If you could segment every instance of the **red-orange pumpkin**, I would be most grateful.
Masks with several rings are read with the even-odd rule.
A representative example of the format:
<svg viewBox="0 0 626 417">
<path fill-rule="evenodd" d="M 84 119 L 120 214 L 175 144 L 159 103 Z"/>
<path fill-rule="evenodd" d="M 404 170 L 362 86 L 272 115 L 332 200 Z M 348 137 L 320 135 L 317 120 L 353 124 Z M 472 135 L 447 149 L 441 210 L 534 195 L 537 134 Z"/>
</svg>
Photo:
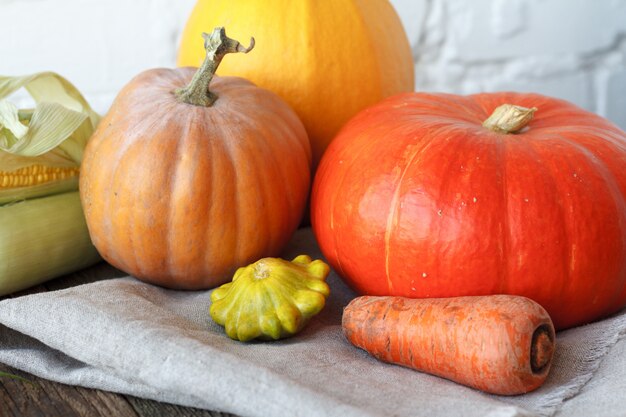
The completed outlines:
<svg viewBox="0 0 626 417">
<path fill-rule="evenodd" d="M 214 287 L 231 279 L 235 269 L 263 257 L 278 255 L 300 223 L 310 186 L 311 150 L 304 127 L 292 109 L 276 95 L 241 78 L 231 77 L 211 77 L 221 59 L 219 45 L 231 47 L 229 52 L 245 50 L 237 42 L 227 39 L 217 40 L 215 31 L 205 44 L 216 57 L 214 61 L 207 60 L 196 77 L 194 68 L 148 70 L 134 78 L 120 93 L 87 146 L 80 175 L 80 192 L 90 234 L 97 249 L 108 262 L 138 278 L 167 287 L 193 289 Z M 178 90 L 188 84 L 196 87 Z"/>
<path fill-rule="evenodd" d="M 315 179 L 312 197 L 312 221 L 315 234 L 326 258 L 354 289 L 363 294 L 417 297 L 441 297 L 506 293 L 526 296 L 542 304 L 551 315 L 556 327 L 560 329 L 599 319 L 622 308 L 626 303 L 626 134 L 602 118 L 563 101 L 534 94 L 497 93 L 466 96 L 412 93 L 396 96 L 360 113 L 345 126 L 324 155 Z M 498 133 L 481 125 L 495 109 L 505 103 L 537 108 L 534 119 L 519 133 Z"/>
</svg>

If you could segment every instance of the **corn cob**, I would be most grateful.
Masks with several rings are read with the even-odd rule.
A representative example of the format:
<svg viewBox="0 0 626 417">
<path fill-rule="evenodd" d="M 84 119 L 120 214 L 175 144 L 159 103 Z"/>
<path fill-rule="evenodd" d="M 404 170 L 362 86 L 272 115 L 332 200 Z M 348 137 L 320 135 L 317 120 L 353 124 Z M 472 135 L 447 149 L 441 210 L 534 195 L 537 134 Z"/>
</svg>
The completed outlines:
<svg viewBox="0 0 626 417">
<path fill-rule="evenodd" d="M 59 193 L 78 190 L 78 183 L 79 167 L 51 167 L 43 165 L 35 165 L 13 171 L 4 171 L 0 170 L 0 205 L 1 204 L 42 196 L 58 194 Z M 0 160 L 0 169 L 2 165 Z"/>
<path fill-rule="evenodd" d="M 75 87 L 55 73 L 40 73 L 22 77 L 0 77 L 0 296 L 39 284 L 49 279 L 87 267 L 101 260 L 89 237 L 78 193 L 78 179 L 82 153 L 89 137 L 97 125 L 99 118 Z M 18 109 L 4 98 L 24 87 L 37 104 L 35 109 Z"/>
<path fill-rule="evenodd" d="M 21 168 L 11 172 L 6 172 L 0 171 L 0 189 L 15 188 L 37 185 L 50 182 L 60 181 L 71 178 L 77 178 L 79 173 L 79 167 L 68 167 L 64 168 L 56 167 L 51 167 L 40 165 L 32 165 L 28 167 Z"/>
</svg>

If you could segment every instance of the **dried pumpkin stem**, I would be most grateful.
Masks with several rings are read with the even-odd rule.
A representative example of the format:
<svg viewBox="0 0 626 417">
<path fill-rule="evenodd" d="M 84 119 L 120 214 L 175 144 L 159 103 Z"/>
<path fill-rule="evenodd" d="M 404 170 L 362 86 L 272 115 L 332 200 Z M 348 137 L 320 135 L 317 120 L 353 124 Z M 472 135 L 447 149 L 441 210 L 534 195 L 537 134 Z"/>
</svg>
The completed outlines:
<svg viewBox="0 0 626 417">
<path fill-rule="evenodd" d="M 204 45 L 206 52 L 206 57 L 202 65 L 197 71 L 188 86 L 174 91 L 180 101 L 193 105 L 208 107 L 212 105 L 217 99 L 217 95 L 209 91 L 209 85 L 221 61 L 226 54 L 239 52 L 246 53 L 253 49 L 255 43 L 254 38 L 251 38 L 250 45 L 246 48 L 237 41 L 227 37 L 223 27 L 216 27 L 211 34 L 203 33 Z"/>
<path fill-rule="evenodd" d="M 496 108 L 490 117 L 482 123 L 484 127 L 498 133 L 510 134 L 518 132 L 528 125 L 538 108 L 527 108 L 515 105 L 505 104 Z"/>
</svg>

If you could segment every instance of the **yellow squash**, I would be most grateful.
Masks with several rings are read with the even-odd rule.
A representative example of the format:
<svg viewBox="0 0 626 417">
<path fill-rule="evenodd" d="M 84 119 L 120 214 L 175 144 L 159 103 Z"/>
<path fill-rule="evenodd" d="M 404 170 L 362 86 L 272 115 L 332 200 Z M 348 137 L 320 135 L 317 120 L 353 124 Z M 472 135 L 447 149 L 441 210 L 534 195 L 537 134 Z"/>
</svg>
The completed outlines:
<svg viewBox="0 0 626 417">
<path fill-rule="evenodd" d="M 325 280 L 329 272 L 329 266 L 320 260 L 312 261 L 308 255 L 300 255 L 290 262 L 279 258 L 265 258 L 237 270 L 232 281 L 214 290 L 211 295 L 210 315 L 215 322 L 225 327 L 226 334 L 234 340 L 247 341 L 254 339 L 274 340 L 294 335 L 300 331 L 312 317 L 321 311 L 330 292 Z"/>
<path fill-rule="evenodd" d="M 197 41 L 201 33 L 209 31 L 218 26 L 226 26 L 234 39 L 249 39 L 252 35 L 258 41 L 255 53 L 245 57 L 234 56 L 220 66 L 218 74 L 241 76 L 277 93 L 294 108 L 304 123 L 312 145 L 315 168 L 324 150 L 343 124 L 356 113 L 388 96 L 414 89 L 414 70 L 411 49 L 400 20 L 388 0 L 198 0 L 184 31 L 178 57 L 178 66 L 200 66 L 206 52 Z"/>
</svg>

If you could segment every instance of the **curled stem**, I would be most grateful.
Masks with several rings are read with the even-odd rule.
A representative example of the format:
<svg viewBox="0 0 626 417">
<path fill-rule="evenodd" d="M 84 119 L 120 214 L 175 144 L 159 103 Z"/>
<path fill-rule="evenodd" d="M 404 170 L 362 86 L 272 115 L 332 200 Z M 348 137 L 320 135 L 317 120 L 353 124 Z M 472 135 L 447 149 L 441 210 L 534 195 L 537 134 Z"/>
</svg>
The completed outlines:
<svg viewBox="0 0 626 417">
<path fill-rule="evenodd" d="M 252 38 L 249 46 L 245 47 L 238 41 L 227 37 L 223 27 L 216 27 L 211 34 L 203 33 L 204 45 L 206 52 L 206 58 L 187 86 L 176 90 L 175 93 L 179 100 L 188 104 L 199 106 L 210 107 L 218 98 L 216 94 L 212 93 L 209 89 L 209 85 L 219 65 L 226 54 L 233 53 L 247 53 L 253 49 L 255 44 L 254 38 Z"/>
</svg>

